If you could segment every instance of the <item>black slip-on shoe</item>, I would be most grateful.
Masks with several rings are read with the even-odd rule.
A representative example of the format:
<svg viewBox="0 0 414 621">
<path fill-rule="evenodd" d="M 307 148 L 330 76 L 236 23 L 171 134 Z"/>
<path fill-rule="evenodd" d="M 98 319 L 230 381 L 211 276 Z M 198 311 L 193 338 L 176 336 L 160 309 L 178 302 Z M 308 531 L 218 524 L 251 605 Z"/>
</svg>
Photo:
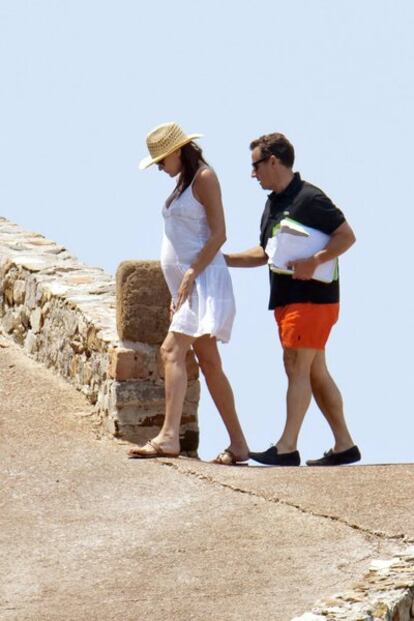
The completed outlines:
<svg viewBox="0 0 414 621">
<path fill-rule="evenodd" d="M 333 466 L 349 464 L 359 461 L 361 457 L 360 451 L 356 445 L 347 450 L 335 453 L 332 449 L 324 453 L 323 457 L 318 459 L 312 460 L 307 460 L 306 463 L 309 466 Z"/>
<path fill-rule="evenodd" d="M 262 464 L 274 466 L 300 466 L 300 455 L 298 451 L 295 451 L 288 453 L 279 454 L 276 446 L 271 446 L 269 449 L 263 452 L 250 452 L 249 457 L 255 461 Z"/>
</svg>

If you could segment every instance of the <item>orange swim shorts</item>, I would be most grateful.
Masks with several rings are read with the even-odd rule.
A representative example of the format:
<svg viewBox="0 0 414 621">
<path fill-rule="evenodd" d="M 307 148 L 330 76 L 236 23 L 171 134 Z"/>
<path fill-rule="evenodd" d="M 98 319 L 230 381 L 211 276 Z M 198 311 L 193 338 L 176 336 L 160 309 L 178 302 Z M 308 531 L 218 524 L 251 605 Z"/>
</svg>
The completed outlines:
<svg viewBox="0 0 414 621">
<path fill-rule="evenodd" d="M 279 335 L 281 343 L 284 348 L 308 348 L 322 350 L 324 349 L 330 333 L 331 329 L 338 319 L 339 313 L 339 303 L 322 304 L 306 303 L 296 303 L 276 308 L 274 312 L 279 331 Z"/>
</svg>

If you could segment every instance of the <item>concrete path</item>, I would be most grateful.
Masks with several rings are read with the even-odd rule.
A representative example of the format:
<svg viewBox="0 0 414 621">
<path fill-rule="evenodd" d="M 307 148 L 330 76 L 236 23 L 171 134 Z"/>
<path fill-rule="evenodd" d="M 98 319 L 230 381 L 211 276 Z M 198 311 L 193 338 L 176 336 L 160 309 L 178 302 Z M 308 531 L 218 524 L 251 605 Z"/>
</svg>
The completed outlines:
<svg viewBox="0 0 414 621">
<path fill-rule="evenodd" d="M 70 385 L 28 358 L 15 346 L 0 337 L 0 619 L 4 621 L 95 621 L 151 619 L 155 621 L 262 620 L 287 621 L 311 608 L 317 599 L 346 589 L 366 572 L 371 559 L 391 557 L 414 539 L 414 517 L 412 507 L 414 465 L 353 467 L 321 470 L 248 467 L 227 468 L 188 459 L 140 461 L 126 459 L 126 446 L 103 436 L 90 406 Z"/>
</svg>

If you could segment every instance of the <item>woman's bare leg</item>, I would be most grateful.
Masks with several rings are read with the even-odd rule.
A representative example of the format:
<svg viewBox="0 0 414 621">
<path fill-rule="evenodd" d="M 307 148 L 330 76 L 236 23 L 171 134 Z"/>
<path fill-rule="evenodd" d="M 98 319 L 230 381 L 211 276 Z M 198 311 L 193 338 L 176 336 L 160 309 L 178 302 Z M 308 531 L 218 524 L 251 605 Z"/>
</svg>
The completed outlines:
<svg viewBox="0 0 414 621">
<path fill-rule="evenodd" d="M 162 449 L 162 451 L 173 454 L 179 453 L 180 449 L 179 432 L 184 400 L 187 388 L 186 355 L 195 338 L 182 334 L 173 332 L 169 332 L 161 347 L 161 354 L 164 365 L 165 373 L 165 417 L 162 427 L 156 437 L 153 438 L 154 444 Z M 146 446 L 139 449 L 141 454 L 143 449 L 148 453 L 153 453 L 154 449 L 150 446 Z M 133 448 L 130 453 L 134 453 Z"/>
<path fill-rule="evenodd" d="M 229 448 L 235 456 L 241 460 L 247 459 L 249 449 L 245 438 L 236 412 L 233 392 L 229 382 L 223 370 L 220 356 L 215 338 L 206 335 L 197 339 L 193 344 L 193 348 L 206 381 L 211 396 L 219 412 L 230 437 L 230 444 Z"/>
</svg>

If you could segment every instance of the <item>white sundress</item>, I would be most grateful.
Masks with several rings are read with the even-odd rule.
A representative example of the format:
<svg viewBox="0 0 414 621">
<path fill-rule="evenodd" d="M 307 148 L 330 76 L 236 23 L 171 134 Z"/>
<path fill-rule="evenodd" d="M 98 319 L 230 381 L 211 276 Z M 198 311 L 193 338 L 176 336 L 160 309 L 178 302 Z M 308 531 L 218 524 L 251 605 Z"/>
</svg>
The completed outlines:
<svg viewBox="0 0 414 621">
<path fill-rule="evenodd" d="M 230 274 L 222 253 L 219 251 L 205 269 L 196 277 L 191 297 L 174 313 L 169 331 L 181 333 L 197 338 L 203 335 L 209 335 L 224 343 L 229 341 L 235 314 L 235 302 Z M 179 288 L 184 275 L 204 246 L 211 234 L 204 207 L 194 196 L 192 186 L 200 168 L 192 182 L 181 195 L 174 199 L 168 207 L 164 205 L 162 212 L 164 219 L 164 233 L 161 251 L 161 267 L 174 303 L 176 302 Z"/>
</svg>

